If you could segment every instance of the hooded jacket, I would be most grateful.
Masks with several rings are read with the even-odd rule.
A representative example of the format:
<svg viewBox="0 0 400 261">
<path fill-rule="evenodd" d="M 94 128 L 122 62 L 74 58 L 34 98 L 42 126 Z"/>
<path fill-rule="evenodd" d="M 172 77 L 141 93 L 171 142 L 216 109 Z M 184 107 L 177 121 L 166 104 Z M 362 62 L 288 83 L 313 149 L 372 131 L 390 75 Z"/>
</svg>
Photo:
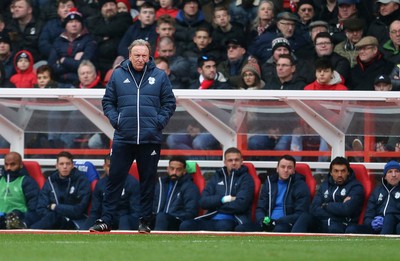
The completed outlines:
<svg viewBox="0 0 400 261">
<path fill-rule="evenodd" d="M 368 200 L 367 207 L 364 218 L 364 224 L 370 226 L 373 219 L 377 216 L 395 215 L 398 218 L 400 218 L 400 185 L 394 186 L 394 187 L 387 183 L 383 177 L 381 183 L 377 185 L 370 196 Z"/>
<path fill-rule="evenodd" d="M 34 60 L 31 53 L 29 51 L 25 50 L 21 50 L 15 54 L 13 62 L 14 62 L 14 67 L 17 73 L 10 77 L 10 82 L 14 84 L 17 88 L 33 88 L 34 86 L 37 82 L 37 77 L 33 69 Z M 29 62 L 29 66 L 25 71 L 21 71 L 17 66 L 17 57 L 22 53 L 26 53 L 28 57 Z"/>
<path fill-rule="evenodd" d="M 150 59 L 143 71 L 142 79 L 139 82 L 134 79 L 135 72 L 129 59 L 123 61 L 113 72 L 109 82 L 107 84 L 105 94 L 102 100 L 104 114 L 109 120 L 115 130 L 114 135 L 114 142 L 119 142 L 135 144 L 149 143 L 158 144 L 162 143 L 162 129 L 166 126 L 176 107 L 176 100 L 172 90 L 171 84 L 166 73 L 156 67 L 153 58 Z"/>
<path fill-rule="evenodd" d="M 303 176 L 295 173 L 290 176 L 288 180 L 287 189 L 284 198 L 284 216 L 275 221 L 278 223 L 288 223 L 293 225 L 302 213 L 308 211 L 311 199 L 310 192 Z M 262 223 L 265 216 L 271 217 L 273 211 L 276 203 L 276 198 L 278 194 L 278 181 L 279 177 L 276 172 L 275 174 L 268 176 L 261 190 L 256 211 L 256 222 Z"/>
<path fill-rule="evenodd" d="M 251 176 L 248 172 L 248 168 L 243 165 L 237 170 L 232 170 L 231 175 L 227 175 L 227 167 L 219 168 L 207 183 L 200 200 L 200 208 L 207 210 L 206 214 L 195 219 L 210 219 L 219 213 L 224 214 L 234 215 L 235 220 L 238 224 L 251 223 L 251 208 L 254 191 L 254 182 Z M 227 195 L 235 196 L 236 200 L 226 203 L 222 203 L 222 198 Z"/>
<path fill-rule="evenodd" d="M 58 170 L 49 176 L 40 193 L 37 208 L 37 212 L 40 216 L 44 216 L 48 211 L 52 211 L 47 207 L 53 203 L 57 205 L 54 210 L 58 215 L 70 218 L 71 219 L 80 219 L 85 217 L 90 199 L 91 193 L 90 183 L 86 176 L 75 168 L 74 167 L 71 171 L 69 176 L 65 178 L 60 178 Z"/>
<path fill-rule="evenodd" d="M 309 212 L 321 220 L 330 220 L 338 222 L 353 223 L 357 223 L 363 206 L 364 198 L 364 189 L 360 182 L 358 182 L 352 169 L 347 179 L 342 185 L 335 184 L 334 180 L 330 173 L 329 173 L 326 181 L 321 184 L 317 194 L 315 196 Z M 343 202 L 347 197 L 351 198 L 349 201 Z"/>
<path fill-rule="evenodd" d="M 28 211 L 35 211 L 37 203 L 39 192 L 39 187 L 35 180 L 31 177 L 29 175 L 24 166 L 23 168 L 16 172 L 5 172 L 3 168 L 0 177 L 0 212 L 8 213 L 14 210 L 17 210 L 24 213 Z M 9 192 L 9 187 L 13 185 L 16 185 L 15 190 Z M 15 199 L 19 202 L 11 202 L 11 198 L 7 199 L 9 195 L 14 199 Z M 25 207 L 16 208 L 17 204 L 20 206 L 25 202 Z M 19 193 L 16 197 L 9 193 Z M 18 182 L 21 182 L 20 187 L 18 187 Z"/>
<path fill-rule="evenodd" d="M 156 186 L 154 202 L 154 207 L 153 209 L 156 214 L 162 212 L 167 213 L 181 220 L 182 221 L 195 218 L 199 212 L 199 205 L 200 193 L 198 189 L 192 180 L 191 174 L 186 173 L 186 174 L 176 180 L 173 184 L 169 197 L 168 198 L 168 194 L 170 179 L 169 177 L 160 177 Z"/>
<path fill-rule="evenodd" d="M 338 72 L 334 71 L 333 73 L 333 77 L 329 83 L 327 84 L 322 84 L 320 83 L 316 80 L 312 83 L 304 87 L 304 90 L 326 90 L 330 91 L 339 90 L 348 90 L 348 88 L 344 85 L 341 83 L 343 82 L 341 77 Z"/>
</svg>

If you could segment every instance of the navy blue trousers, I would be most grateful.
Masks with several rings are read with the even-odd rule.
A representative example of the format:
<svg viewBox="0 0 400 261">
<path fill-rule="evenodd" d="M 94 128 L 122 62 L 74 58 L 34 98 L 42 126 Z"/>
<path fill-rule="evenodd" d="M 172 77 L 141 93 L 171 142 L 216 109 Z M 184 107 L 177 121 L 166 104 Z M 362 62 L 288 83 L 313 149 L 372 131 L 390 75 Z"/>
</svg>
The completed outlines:
<svg viewBox="0 0 400 261">
<path fill-rule="evenodd" d="M 114 223 L 114 219 L 116 216 L 118 203 L 130 168 L 134 160 L 136 160 L 140 182 L 140 202 L 141 206 L 139 218 L 147 222 L 149 222 L 152 218 L 152 211 L 155 188 L 157 173 L 157 169 L 160 156 L 161 144 L 131 144 L 118 142 L 114 142 L 112 146 L 110 172 L 108 182 L 106 188 L 102 216 L 102 220 L 109 225 Z"/>
</svg>

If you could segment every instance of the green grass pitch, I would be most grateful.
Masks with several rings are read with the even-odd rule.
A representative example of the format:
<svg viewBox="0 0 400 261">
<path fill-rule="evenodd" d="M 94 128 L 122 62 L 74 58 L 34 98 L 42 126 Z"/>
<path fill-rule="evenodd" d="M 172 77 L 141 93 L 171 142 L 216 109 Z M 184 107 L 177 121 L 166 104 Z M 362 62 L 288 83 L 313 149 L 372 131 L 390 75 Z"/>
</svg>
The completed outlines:
<svg viewBox="0 0 400 261">
<path fill-rule="evenodd" d="M 172 234 L 150 234 L 146 235 L 138 234 L 87 234 L 83 233 L 53 234 L 49 233 L 41 234 L 15 234 L 0 234 L 0 259 L 5 261 L 66 260 L 88 260 L 92 261 L 107 260 L 115 260 L 120 261 L 125 260 L 140 261 L 145 260 L 164 261 L 186 260 L 201 261 L 221 261 L 292 260 L 399 260 L 400 238 L 396 237 L 357 237 L 335 236 L 267 236 L 251 235 L 247 236 L 227 235 L 185 234 L 180 235 Z"/>
</svg>

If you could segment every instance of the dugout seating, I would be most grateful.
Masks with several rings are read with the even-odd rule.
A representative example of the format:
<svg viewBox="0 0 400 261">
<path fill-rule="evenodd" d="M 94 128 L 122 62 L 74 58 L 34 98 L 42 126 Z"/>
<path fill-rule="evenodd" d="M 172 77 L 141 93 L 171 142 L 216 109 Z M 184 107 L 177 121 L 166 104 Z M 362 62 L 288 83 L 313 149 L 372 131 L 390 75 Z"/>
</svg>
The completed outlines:
<svg viewBox="0 0 400 261">
<path fill-rule="evenodd" d="M 256 211 L 259 195 L 260 190 L 261 186 L 261 182 L 258 176 L 255 168 L 253 164 L 249 162 L 244 162 L 243 165 L 245 165 L 248 169 L 249 174 L 252 176 L 254 183 L 254 191 L 252 205 L 252 220 L 255 221 L 255 217 Z"/>
<path fill-rule="evenodd" d="M 296 173 L 303 175 L 305 177 L 305 181 L 310 191 L 311 199 L 313 199 L 316 191 L 316 181 L 308 164 L 304 163 L 296 163 L 296 165 L 295 169 Z"/>
<path fill-rule="evenodd" d="M 42 189 L 43 185 L 44 185 L 46 180 L 42 172 L 41 167 L 37 161 L 25 161 L 24 159 L 23 164 L 24 166 L 27 170 L 29 174 L 37 183 L 40 189 Z"/>
<path fill-rule="evenodd" d="M 367 204 L 370 194 L 371 194 L 374 187 L 374 183 L 372 177 L 369 175 L 367 170 L 363 164 L 350 164 L 351 169 L 353 170 L 356 176 L 356 179 L 363 185 L 364 189 L 364 201 L 362 211 L 359 218 L 359 224 L 363 224 L 363 221 L 366 209 Z"/>
</svg>

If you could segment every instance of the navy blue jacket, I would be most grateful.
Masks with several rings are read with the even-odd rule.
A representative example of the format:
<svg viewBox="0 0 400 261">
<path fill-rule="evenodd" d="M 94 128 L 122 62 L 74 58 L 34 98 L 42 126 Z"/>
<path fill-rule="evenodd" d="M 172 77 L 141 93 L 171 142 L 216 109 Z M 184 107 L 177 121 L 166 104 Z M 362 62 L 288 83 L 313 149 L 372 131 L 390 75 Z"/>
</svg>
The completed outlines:
<svg viewBox="0 0 400 261">
<path fill-rule="evenodd" d="M 52 68 L 58 82 L 66 83 L 70 83 L 77 86 L 79 81 L 77 71 L 80 64 L 82 60 L 90 60 L 93 62 L 95 61 L 95 57 L 97 45 L 92 35 L 88 33 L 85 27 L 79 37 L 70 42 L 64 31 L 54 42 L 48 59 L 48 63 Z M 75 55 L 80 52 L 83 52 L 81 59 L 77 60 L 75 59 Z M 60 63 L 60 59 L 65 57 L 64 63 Z"/>
<path fill-rule="evenodd" d="M 195 219 L 207 218 L 211 218 L 219 213 L 226 214 L 230 214 L 235 216 L 235 219 L 238 224 L 251 223 L 251 208 L 254 191 L 254 182 L 246 166 L 242 165 L 238 170 L 232 170 L 230 177 L 227 173 L 226 167 L 218 169 L 207 183 L 200 200 L 200 208 L 207 210 L 206 214 Z M 226 195 L 236 196 L 236 200 L 224 204 L 220 201 Z"/>
<path fill-rule="evenodd" d="M 38 199 L 39 191 L 39 187 L 35 180 L 30 176 L 29 175 L 25 167 L 24 167 L 18 171 L 18 173 L 13 174 L 9 174 L 9 182 L 13 182 L 13 181 L 22 176 L 24 178 L 22 182 L 22 189 L 25 197 L 26 205 L 28 211 L 35 211 L 36 209 Z M 7 181 L 8 176 L 6 172 L 5 174 L 4 169 L 1 172 L 0 179 L 6 179 Z"/>
<path fill-rule="evenodd" d="M 67 178 L 63 179 L 60 178 L 57 170 L 49 176 L 40 193 L 37 208 L 37 212 L 40 216 L 44 216 L 48 211 L 52 211 L 47 207 L 53 203 L 57 206 L 54 210 L 57 214 L 73 219 L 79 219 L 84 218 L 87 211 L 91 195 L 91 190 L 89 181 L 86 176 L 75 168 L 73 168 L 70 174 Z"/>
<path fill-rule="evenodd" d="M 57 18 L 47 21 L 43 28 L 41 33 L 39 37 L 39 49 L 42 54 L 46 59 L 49 57 L 52 46 L 55 41 L 61 34 L 64 30 L 61 19 Z"/>
<path fill-rule="evenodd" d="M 339 222 L 352 223 L 357 223 L 363 206 L 364 198 L 364 189 L 360 182 L 356 180 L 354 172 L 351 171 L 345 183 L 340 186 L 336 185 L 331 175 L 328 173 L 328 179 L 322 183 L 312 203 L 310 211 L 312 214 L 321 220 L 331 220 Z M 351 199 L 345 202 L 343 202 L 346 197 L 351 197 Z M 322 203 L 328 203 L 325 205 Z"/>
<path fill-rule="evenodd" d="M 128 174 L 125 183 L 117 208 L 118 216 L 129 215 L 138 219 L 140 210 L 140 198 L 139 193 L 140 189 L 138 180 Z M 94 191 L 92 195 L 92 202 L 89 219 L 93 220 L 92 225 L 96 219 L 100 218 L 102 214 L 104 195 L 106 188 L 108 180 L 108 176 L 103 177 L 105 178 L 99 180 L 96 185 Z"/>
<path fill-rule="evenodd" d="M 160 144 L 162 141 L 162 129 L 166 126 L 176 107 L 176 100 L 172 90 L 171 84 L 165 72 L 157 68 L 151 57 L 144 70 L 143 81 L 137 82 L 139 86 L 135 84 L 133 68 L 129 59 L 124 61 L 113 71 L 110 81 L 107 84 L 105 94 L 102 101 L 103 109 L 105 115 L 109 120 L 115 130 L 114 135 L 114 141 L 135 144 L 149 144 L 147 143 Z"/>
<path fill-rule="evenodd" d="M 300 174 L 292 174 L 289 178 L 286 192 L 284 198 L 284 216 L 275 221 L 278 223 L 288 223 L 293 225 L 301 214 L 309 209 L 311 198 L 309 188 L 305 182 L 305 178 Z M 271 217 L 272 212 L 275 207 L 277 194 L 278 194 L 278 173 L 268 176 L 261 190 L 256 211 L 256 221 L 261 224 L 265 216 Z"/>
<path fill-rule="evenodd" d="M 364 218 L 364 224 L 370 226 L 372 221 L 375 216 L 385 216 L 389 214 L 391 215 L 395 215 L 400 219 L 400 184 L 394 187 L 389 184 L 382 177 L 382 182 L 376 186 L 369 198 L 368 201 L 367 207 Z"/>
<path fill-rule="evenodd" d="M 167 213 L 183 221 L 185 220 L 192 219 L 196 217 L 199 211 L 199 205 L 200 193 L 197 187 L 193 182 L 190 174 L 185 174 L 174 182 L 169 198 L 167 198 L 168 194 L 169 184 L 170 180 L 168 176 L 159 178 L 157 183 L 155 192 L 154 205 L 153 209 L 156 214 L 162 212 Z"/>
</svg>

